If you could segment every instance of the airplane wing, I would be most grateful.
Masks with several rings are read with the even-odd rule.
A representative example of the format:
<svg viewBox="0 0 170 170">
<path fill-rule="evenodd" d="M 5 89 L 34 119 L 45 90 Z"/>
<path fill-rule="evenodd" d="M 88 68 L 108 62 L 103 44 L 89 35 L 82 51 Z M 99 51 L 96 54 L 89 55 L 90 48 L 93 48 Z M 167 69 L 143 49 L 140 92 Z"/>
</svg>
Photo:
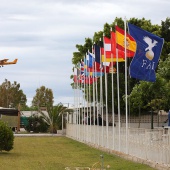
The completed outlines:
<svg viewBox="0 0 170 170">
<path fill-rule="evenodd" d="M 3 63 L 8 61 L 8 59 L 2 59 L 4 60 L 0 60 L 0 63 Z"/>
</svg>

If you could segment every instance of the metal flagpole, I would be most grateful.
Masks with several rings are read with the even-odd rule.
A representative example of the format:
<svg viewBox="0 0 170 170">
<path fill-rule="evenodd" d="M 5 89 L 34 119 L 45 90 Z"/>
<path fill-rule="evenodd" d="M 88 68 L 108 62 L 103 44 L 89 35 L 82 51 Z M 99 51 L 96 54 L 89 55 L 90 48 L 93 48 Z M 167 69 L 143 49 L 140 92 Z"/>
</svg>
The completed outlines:
<svg viewBox="0 0 170 170">
<path fill-rule="evenodd" d="M 95 67 L 93 64 L 93 128 L 94 126 L 93 130 L 94 136 L 93 134 L 94 138 L 94 144 L 95 142 L 96 135 L 95 124 L 95 111 L 96 113 L 95 106 L 96 106 L 95 103 L 96 103 L 95 98 L 95 82 L 96 84 L 95 77 Z M 94 57 L 95 59 L 95 55 L 94 53 Z M 93 49 L 93 47 L 91 48 Z M 94 48 L 94 52 L 95 50 Z M 95 45 L 94 47 L 95 48 Z"/>
<path fill-rule="evenodd" d="M 74 111 L 72 117 L 72 125 L 74 122 L 74 113 L 76 113 L 76 92 L 77 86 L 76 88 L 77 82 L 77 69 L 75 65 L 74 70 L 74 76 L 76 76 L 76 80 L 75 78 L 76 81 L 74 81 Z M 74 135 L 74 137 L 75 137 L 75 136 Z"/>
<path fill-rule="evenodd" d="M 93 123 L 92 121 L 93 127 L 94 127 L 96 126 L 94 126 L 95 114 L 95 81 L 94 80 L 95 78 L 93 74 Z M 94 144 L 95 142 L 95 128 L 94 128 L 93 128 L 94 132 L 94 136 L 93 134 L 94 138 Z M 93 69 L 93 71 L 94 71 L 94 70 Z"/>
<path fill-rule="evenodd" d="M 82 69 L 81 64 L 82 60 L 80 63 L 80 78 L 81 76 L 80 80 L 81 78 L 80 84 L 79 97 L 79 103 L 78 101 L 79 105 L 79 110 L 78 123 L 78 128 L 79 134 L 78 132 L 79 140 L 81 140 L 80 131 L 80 127 L 81 113 L 81 106 L 82 96 L 82 92 L 81 94 L 82 90 L 82 75 L 81 71 Z"/>
<path fill-rule="evenodd" d="M 97 118 L 99 114 L 98 103 L 98 92 L 97 88 L 98 90 L 97 85 L 97 79 L 96 82 L 95 81 L 96 85 L 96 104 L 97 108 L 96 106 L 97 112 L 97 114 L 94 120 L 94 124 L 95 124 L 95 120 L 99 119 Z M 95 63 L 95 73 L 96 71 L 96 61 Z M 99 132 L 99 126 L 98 129 L 98 137 L 100 133 Z M 99 144 L 99 140 L 98 141 L 98 146 Z M 96 130 L 96 125 L 95 128 Z M 95 77 L 97 78 L 97 76 Z M 99 139 L 99 137 L 97 138 Z"/>
<path fill-rule="evenodd" d="M 81 82 L 79 82 L 79 86 L 78 97 L 78 122 L 77 120 L 78 128 L 78 138 L 80 141 L 80 96 L 81 98 L 80 94 L 81 86 Z M 80 72 L 81 72 L 81 68 L 80 67 Z M 81 73 L 80 74 L 81 77 Z"/>
<path fill-rule="evenodd" d="M 95 105 L 97 110 L 97 114 L 95 118 L 94 116 L 94 126 L 95 124 L 95 119 L 96 121 L 98 114 L 99 116 L 98 103 L 98 92 L 97 88 L 98 90 L 97 85 L 97 79 L 95 83 L 96 87 L 95 90 L 96 88 L 96 105 Z M 95 73 L 96 71 L 96 61 L 95 63 Z M 96 127 L 95 125 L 95 129 L 96 131 Z M 98 76 L 94 77 L 97 78 L 97 77 Z M 99 134 L 98 133 L 98 135 L 99 135 Z M 98 144 L 99 144 L 99 143 L 98 142 Z"/>
<path fill-rule="evenodd" d="M 77 98 L 76 103 L 76 123 L 75 121 L 76 125 L 76 139 L 78 139 L 78 127 L 77 129 L 78 125 L 77 127 L 78 121 L 78 107 L 79 93 L 79 70 L 78 69 L 80 68 L 77 68 L 78 72 L 77 70 L 78 75 L 77 73 L 78 77 L 77 88 L 77 92 L 76 97 L 77 95 L 76 100 Z"/>
<path fill-rule="evenodd" d="M 91 84 L 90 80 L 91 76 L 89 71 L 89 103 L 90 109 L 90 113 L 88 121 L 88 125 L 90 125 L 90 143 L 91 141 L 91 135 L 92 137 L 91 132 Z M 90 122 L 89 123 L 89 121 L 90 121 Z"/>
<path fill-rule="evenodd" d="M 118 54 L 118 50 L 116 47 L 116 54 L 117 68 L 117 93 L 118 107 L 118 133 L 119 137 L 118 135 L 119 139 L 119 147 L 118 145 L 119 152 L 120 150 L 120 101 L 119 86 L 119 69 Z M 117 43 L 117 38 L 118 38 L 116 34 L 116 41 Z"/>
<path fill-rule="evenodd" d="M 75 96 L 74 101 L 75 105 L 74 103 L 74 111 L 72 119 L 73 117 L 73 123 L 75 123 L 75 119 L 77 119 L 75 117 L 77 113 L 77 92 L 78 84 L 77 86 L 78 81 L 77 68 L 75 64 L 75 69 L 74 69 L 76 77 L 75 87 L 75 91 L 74 96 Z M 76 135 L 77 133 L 75 129 L 74 134 L 74 138 L 76 138 Z"/>
<path fill-rule="evenodd" d="M 106 136 L 107 142 L 106 146 L 108 149 L 108 104 L 107 99 L 108 101 L 107 92 L 108 94 L 107 89 L 107 77 L 106 68 L 106 64 L 105 67 L 105 71 L 104 69 L 105 73 L 105 96 L 106 94 L 105 98 L 106 102 L 105 100 L 106 114 Z M 104 48 L 104 59 L 106 63 L 106 57 L 105 46 Z M 103 38 L 104 40 L 104 36 L 103 34 Z"/>
<path fill-rule="evenodd" d="M 87 132 L 86 134 L 87 130 L 86 132 L 87 127 L 86 122 L 87 124 L 87 110 L 88 112 L 87 105 L 87 99 L 86 101 L 87 95 L 86 84 L 86 80 L 87 68 L 85 68 L 84 69 L 84 101 L 85 99 L 84 104 L 85 102 L 84 107 L 87 109 L 84 109 L 84 140 L 87 141 Z M 87 67 L 87 59 L 88 58 L 84 57 L 84 66 L 86 63 L 86 67 Z"/>
<path fill-rule="evenodd" d="M 76 123 L 77 135 L 77 139 L 79 139 L 79 112 L 80 108 L 79 108 L 80 94 L 80 83 L 81 85 L 80 80 L 81 73 L 80 72 L 81 72 L 80 68 L 81 70 L 80 65 L 80 61 L 78 66 L 79 72 L 78 72 L 79 74 L 78 88 L 78 90 L 77 94 L 78 92 L 77 97 L 77 119 Z"/>
<path fill-rule="evenodd" d="M 88 109 L 89 105 L 89 93 L 88 88 L 89 84 L 87 82 L 87 117 L 86 115 L 87 122 L 87 126 L 86 124 L 87 130 L 87 142 L 89 142 L 89 129 L 88 122 L 89 112 L 88 114 L 89 108 Z M 88 68 L 88 62 L 87 57 L 88 57 L 86 54 L 86 58 L 87 64 L 86 62 L 87 66 Z M 87 74 L 88 81 L 89 83 L 89 77 Z"/>
<path fill-rule="evenodd" d="M 84 74 L 83 78 L 84 82 L 83 81 L 84 85 L 84 97 L 83 101 L 84 105 L 84 111 L 83 124 L 83 128 L 84 132 L 83 130 L 83 135 L 84 141 L 86 141 L 85 134 L 86 130 L 85 132 L 85 116 L 86 112 L 85 107 L 86 109 L 85 104 L 85 91 L 86 93 L 85 88 L 85 55 L 84 58 Z"/>
<path fill-rule="evenodd" d="M 103 120 L 103 116 L 104 118 L 103 113 L 103 91 L 102 76 L 102 66 L 103 68 L 102 63 L 102 59 L 101 55 L 102 57 L 101 50 L 101 46 L 100 49 L 100 113 L 102 116 L 102 136 L 101 134 L 102 140 L 102 146 L 104 146 L 104 133 Z M 99 130 L 99 126 L 97 126 L 98 130 L 98 146 L 99 144 L 99 133 L 100 135 Z M 101 39 L 100 40 L 101 42 Z"/>
<path fill-rule="evenodd" d="M 111 74 L 112 74 L 111 78 L 112 86 L 112 133 L 113 137 L 112 138 L 113 149 L 114 151 L 114 147 L 115 143 L 114 145 L 115 139 L 115 132 L 114 121 L 115 123 L 114 116 L 115 116 L 114 113 L 114 80 L 113 73 L 114 75 L 113 62 L 113 53 L 111 53 L 111 66 L 112 70 Z M 112 32 L 111 34 L 111 41 L 113 41 L 112 39 L 116 37 L 112 37 Z M 114 47 L 113 47 L 110 49 L 114 48 L 113 50 L 116 48 Z M 110 44 L 112 45 L 113 42 Z"/>
<path fill-rule="evenodd" d="M 126 47 L 127 49 L 126 33 L 126 18 L 125 16 L 124 25 L 124 34 L 125 32 L 124 39 L 125 53 L 125 100 L 126 110 L 125 108 L 126 112 L 126 154 L 128 154 L 128 113 L 127 98 L 127 52 Z"/>
</svg>

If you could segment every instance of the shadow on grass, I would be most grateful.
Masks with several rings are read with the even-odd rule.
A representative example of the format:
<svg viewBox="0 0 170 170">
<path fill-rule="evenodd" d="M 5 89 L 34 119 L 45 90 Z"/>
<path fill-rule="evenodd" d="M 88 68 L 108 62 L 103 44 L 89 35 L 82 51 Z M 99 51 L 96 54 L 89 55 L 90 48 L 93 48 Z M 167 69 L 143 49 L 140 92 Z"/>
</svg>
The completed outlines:
<svg viewBox="0 0 170 170">
<path fill-rule="evenodd" d="M 1 153 L 0 151 L 0 157 L 5 157 L 3 156 L 12 157 L 20 156 L 20 154 L 11 152 L 2 151 Z"/>
</svg>

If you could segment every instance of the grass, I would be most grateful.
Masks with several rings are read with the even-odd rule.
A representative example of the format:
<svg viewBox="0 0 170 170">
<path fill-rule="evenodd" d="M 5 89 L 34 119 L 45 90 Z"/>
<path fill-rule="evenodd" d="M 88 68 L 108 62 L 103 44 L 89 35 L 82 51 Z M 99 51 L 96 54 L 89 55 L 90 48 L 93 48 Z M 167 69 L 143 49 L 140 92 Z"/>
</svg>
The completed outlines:
<svg viewBox="0 0 170 170">
<path fill-rule="evenodd" d="M 65 137 L 15 137 L 14 144 L 14 149 L 9 152 L 0 152 L 0 169 L 3 170 L 59 170 L 63 170 L 67 167 L 91 167 L 96 162 L 100 161 L 100 155 L 102 154 L 104 157 L 104 167 L 106 168 L 107 165 L 111 165 L 110 166 L 109 170 L 154 170 L 149 166 L 125 160 L 117 156 L 108 154 L 96 149 L 90 147 L 86 145 Z"/>
</svg>

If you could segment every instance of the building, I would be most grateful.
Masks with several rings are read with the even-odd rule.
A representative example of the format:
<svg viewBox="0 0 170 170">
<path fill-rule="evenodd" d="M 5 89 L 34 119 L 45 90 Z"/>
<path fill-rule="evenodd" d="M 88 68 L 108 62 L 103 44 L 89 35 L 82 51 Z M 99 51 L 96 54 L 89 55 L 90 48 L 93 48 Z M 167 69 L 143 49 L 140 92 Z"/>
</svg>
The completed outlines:
<svg viewBox="0 0 170 170">
<path fill-rule="evenodd" d="M 0 120 L 2 120 L 2 121 L 7 123 L 10 128 L 14 131 L 20 131 L 20 111 L 18 109 L 10 108 L 6 108 L 0 107 Z"/>
</svg>

